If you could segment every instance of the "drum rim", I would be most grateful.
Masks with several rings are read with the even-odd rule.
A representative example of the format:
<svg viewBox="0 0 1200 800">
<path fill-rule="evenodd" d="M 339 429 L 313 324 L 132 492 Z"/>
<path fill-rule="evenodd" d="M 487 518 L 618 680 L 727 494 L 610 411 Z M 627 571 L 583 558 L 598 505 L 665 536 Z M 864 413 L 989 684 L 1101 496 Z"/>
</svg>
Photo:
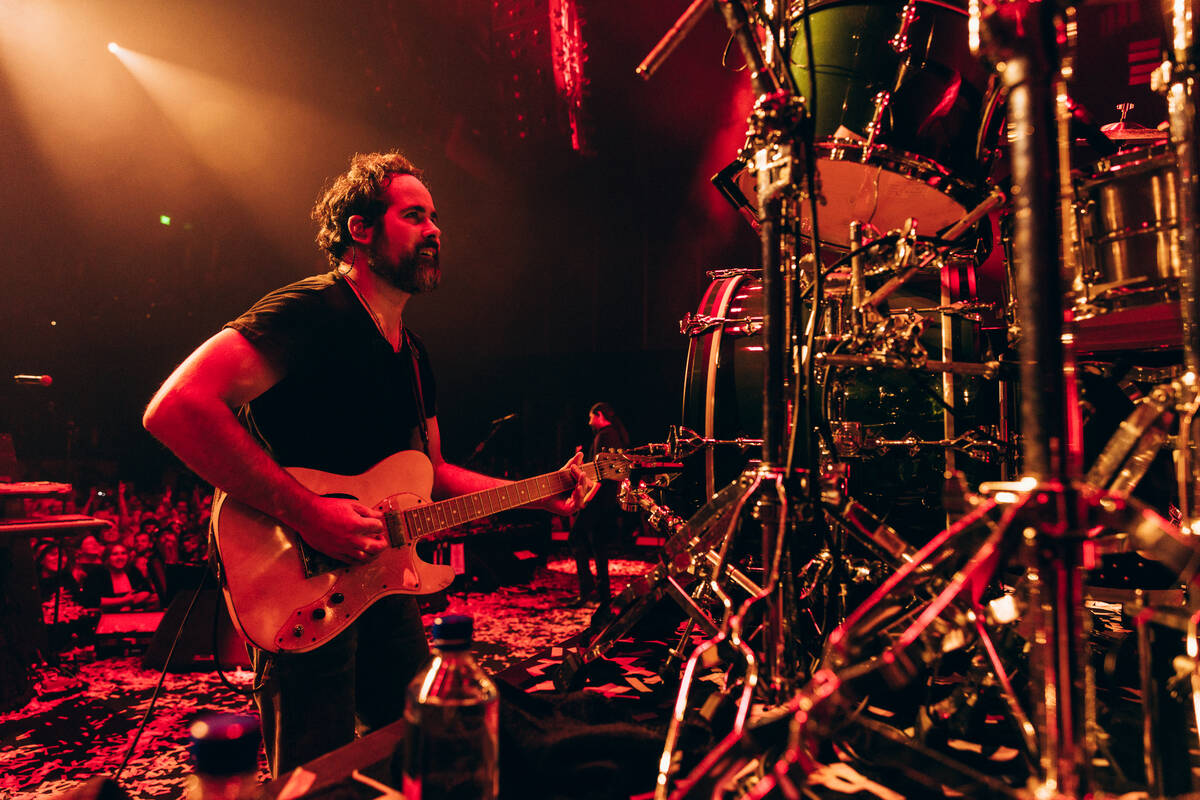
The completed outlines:
<svg viewBox="0 0 1200 800">
<path fill-rule="evenodd" d="M 1087 188 L 1145 172 L 1161 169 L 1164 166 L 1170 168 L 1175 166 L 1175 154 L 1169 147 L 1161 145 L 1152 145 L 1148 147 L 1132 149 L 1097 161 L 1093 172 L 1082 184 Z M 1118 156 L 1132 156 L 1136 154 L 1144 157 L 1124 159 L 1115 162 L 1112 160 Z M 1164 147 L 1168 148 L 1155 153 L 1150 151 Z"/>
<path fill-rule="evenodd" d="M 788 5 L 787 20 L 790 25 L 802 18 L 803 14 L 799 7 L 806 4 L 809 14 L 826 8 L 839 5 L 855 5 L 866 6 L 878 4 L 867 0 L 811 0 L 805 4 L 798 0 L 794 0 Z M 957 12 L 965 16 L 969 16 L 969 9 L 966 1 L 961 5 L 945 0 L 915 0 L 917 4 L 936 6 L 949 11 Z M 896 4 L 898 8 L 902 8 L 905 3 L 901 0 L 897 0 Z"/>
</svg>

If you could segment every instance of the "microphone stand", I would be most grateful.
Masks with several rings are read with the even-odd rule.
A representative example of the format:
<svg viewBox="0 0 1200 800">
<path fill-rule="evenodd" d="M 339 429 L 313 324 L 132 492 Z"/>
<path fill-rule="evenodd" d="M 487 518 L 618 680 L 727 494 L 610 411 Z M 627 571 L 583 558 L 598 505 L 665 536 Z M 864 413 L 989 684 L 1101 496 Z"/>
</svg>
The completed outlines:
<svg viewBox="0 0 1200 800">
<path fill-rule="evenodd" d="M 488 432 L 485 436 L 477 445 L 463 464 L 468 467 L 473 465 L 502 426 L 505 421 L 513 417 L 510 415 L 493 421 Z"/>
</svg>

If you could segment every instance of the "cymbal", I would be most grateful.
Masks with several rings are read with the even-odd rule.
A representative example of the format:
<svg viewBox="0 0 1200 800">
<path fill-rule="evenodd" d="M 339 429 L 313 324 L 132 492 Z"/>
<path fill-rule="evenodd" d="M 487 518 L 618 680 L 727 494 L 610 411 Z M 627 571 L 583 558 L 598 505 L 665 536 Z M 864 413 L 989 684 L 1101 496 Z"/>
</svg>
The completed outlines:
<svg viewBox="0 0 1200 800">
<path fill-rule="evenodd" d="M 1114 141 L 1143 141 L 1164 140 L 1168 139 L 1168 133 L 1165 129 L 1149 128 L 1133 123 L 1116 122 L 1101 126 L 1101 131 L 1110 139 Z"/>
</svg>

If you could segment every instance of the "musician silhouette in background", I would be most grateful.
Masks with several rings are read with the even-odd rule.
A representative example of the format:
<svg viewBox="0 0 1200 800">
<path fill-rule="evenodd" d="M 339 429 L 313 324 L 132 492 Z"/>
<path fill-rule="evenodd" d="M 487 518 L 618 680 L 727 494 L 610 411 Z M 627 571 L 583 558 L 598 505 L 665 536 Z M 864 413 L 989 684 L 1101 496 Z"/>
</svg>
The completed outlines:
<svg viewBox="0 0 1200 800">
<path fill-rule="evenodd" d="M 603 602 L 610 599 L 609 554 L 621 533 L 621 511 L 618 501 L 619 485 L 613 481 L 603 481 L 594 498 L 577 516 L 570 532 L 568 541 L 575 559 L 579 584 L 579 595 L 567 605 L 577 608 L 589 602 Z M 612 406 L 605 402 L 598 402 L 589 409 L 588 424 L 594 434 L 588 460 L 594 460 L 597 453 L 628 448 L 629 436 L 623 424 Z M 596 571 L 594 577 L 590 569 L 589 561 L 594 561 Z"/>
<path fill-rule="evenodd" d="M 146 411 L 144 425 L 199 475 L 240 502 L 264 512 L 294 531 L 309 547 L 352 567 L 367 563 L 389 547 L 380 511 L 343 496 L 320 496 L 304 486 L 283 468 L 300 467 L 343 475 L 359 475 L 399 451 L 424 451 L 431 464 L 435 499 L 499 487 L 508 482 L 464 469 L 443 460 L 437 416 L 437 389 L 426 346 L 401 320 L 409 298 L 434 290 L 440 279 L 441 232 L 431 193 L 420 171 L 401 154 L 394 153 L 355 155 L 348 171 L 333 182 L 312 212 L 318 224 L 317 243 L 327 253 L 332 270 L 274 290 L 192 353 L 161 386 Z M 428 649 L 417 601 L 410 595 L 388 595 L 369 607 L 344 632 L 306 653 L 253 651 L 256 693 L 271 770 L 277 775 L 354 740 L 356 721 L 372 730 L 402 717 L 406 685 L 427 658 Z M 574 514 L 593 487 L 575 458 L 568 466 L 575 488 L 536 505 L 556 514 Z M 270 601 L 286 608 L 292 598 L 280 596 Z"/>
</svg>

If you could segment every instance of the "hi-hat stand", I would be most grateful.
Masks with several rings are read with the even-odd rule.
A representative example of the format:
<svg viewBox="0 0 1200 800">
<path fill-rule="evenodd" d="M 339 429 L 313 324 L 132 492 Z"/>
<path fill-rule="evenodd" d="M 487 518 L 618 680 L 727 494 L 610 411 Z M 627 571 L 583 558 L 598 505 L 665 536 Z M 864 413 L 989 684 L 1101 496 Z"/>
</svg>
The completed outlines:
<svg viewBox="0 0 1200 800">
<path fill-rule="evenodd" d="M 802 146 L 810 121 L 803 101 L 795 91 L 782 44 L 786 8 L 777 2 L 752 22 L 743 0 L 715 0 L 730 33 L 741 49 L 757 98 L 748 133 L 757 185 L 758 217 L 762 259 L 763 312 L 761 327 L 764 370 L 763 377 L 762 458 L 718 496 L 728 514 L 710 508 L 704 513 L 725 520 L 715 563 L 708 571 L 707 588 L 723 613 L 719 631 L 694 651 L 685 667 L 659 769 L 656 798 L 665 799 L 678 766 L 676 748 L 697 666 L 706 653 L 719 649 L 741 663 L 730 669 L 725 690 L 739 695 L 730 738 L 741 737 L 754 700 L 777 706 L 794 693 L 810 667 L 796 654 L 792 628 L 796 599 L 791 560 L 803 537 L 808 545 L 821 539 L 822 516 L 816 512 L 818 457 L 813 411 L 811 347 L 799 365 L 792 304 L 787 301 L 799 262 L 795 254 L 799 178 L 806 167 L 811 180 L 812 167 Z M 733 538 L 756 529 L 761 533 L 762 581 L 740 605 L 726 590 L 727 560 Z M 644 77 L 652 73 L 706 6 L 697 0 L 637 70 Z M 801 373 L 807 377 L 803 408 L 789 427 L 789 382 L 802 380 Z M 814 263 L 814 305 L 820 301 L 820 267 Z M 792 463 L 809 465 L 811 469 L 792 471 Z M 747 644 L 750 637 L 757 636 L 757 648 Z"/>
</svg>

